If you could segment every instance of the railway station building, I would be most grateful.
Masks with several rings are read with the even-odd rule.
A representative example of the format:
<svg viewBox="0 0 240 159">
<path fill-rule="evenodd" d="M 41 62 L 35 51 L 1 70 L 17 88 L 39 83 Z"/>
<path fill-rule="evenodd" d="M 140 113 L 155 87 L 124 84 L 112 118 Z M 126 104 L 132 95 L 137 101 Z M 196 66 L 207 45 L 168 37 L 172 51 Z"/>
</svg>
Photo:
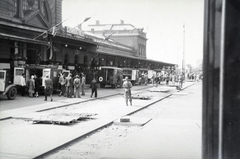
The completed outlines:
<svg viewBox="0 0 240 159">
<path fill-rule="evenodd" d="M 102 26 L 98 20 L 95 25 L 90 25 L 88 31 L 84 31 L 79 28 L 62 27 L 62 21 L 62 0 L 18 0 L 14 1 L 4 0 L 0 0 L 0 7 L 0 68 L 9 69 L 13 71 L 13 67 L 21 67 L 28 68 L 29 71 L 26 77 L 27 80 L 31 74 L 36 74 L 41 77 L 41 68 L 54 67 L 64 70 L 71 70 L 78 73 L 83 72 L 86 74 L 90 74 L 101 66 L 110 66 L 136 68 L 161 69 L 168 69 L 172 70 L 175 68 L 175 64 L 161 62 L 147 59 L 146 52 L 146 48 L 147 42 L 146 33 L 130 24 L 126 24 L 122 21 L 118 24 L 103 24 Z"/>
</svg>

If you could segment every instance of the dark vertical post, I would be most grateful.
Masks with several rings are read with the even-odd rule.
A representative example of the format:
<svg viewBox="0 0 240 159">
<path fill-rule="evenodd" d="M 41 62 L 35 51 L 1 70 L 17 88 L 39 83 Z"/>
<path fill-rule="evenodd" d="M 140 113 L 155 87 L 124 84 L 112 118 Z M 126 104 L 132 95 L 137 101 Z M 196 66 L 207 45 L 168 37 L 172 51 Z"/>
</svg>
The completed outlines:
<svg viewBox="0 0 240 159">
<path fill-rule="evenodd" d="M 203 92 L 203 127 L 202 132 L 203 136 L 202 145 L 203 143 L 202 156 L 203 159 L 236 159 L 240 158 L 240 153 L 239 149 L 240 145 L 240 1 L 236 0 L 213 0 L 211 1 L 205 0 L 205 9 L 204 40 L 204 69 Z"/>
<path fill-rule="evenodd" d="M 236 159 L 240 159 L 240 100 L 240 0 L 226 0 L 225 34 L 224 53 L 225 51 L 224 58 L 224 87 L 223 100 L 224 98 L 223 105 L 223 125 L 222 142 L 223 140 L 222 147 L 223 159 L 229 159 L 227 158 Z"/>
<path fill-rule="evenodd" d="M 219 140 L 219 102 L 220 96 L 219 98 L 220 89 L 219 91 L 220 71 L 220 57 L 221 35 L 221 6 L 222 0 L 213 0 L 211 1 L 205 0 L 205 4 L 204 9 L 205 7 L 204 24 L 204 63 L 203 68 L 204 72 L 203 85 L 203 104 L 202 127 L 203 125 L 202 132 L 202 159 L 217 159 L 219 151 L 218 152 Z"/>
</svg>

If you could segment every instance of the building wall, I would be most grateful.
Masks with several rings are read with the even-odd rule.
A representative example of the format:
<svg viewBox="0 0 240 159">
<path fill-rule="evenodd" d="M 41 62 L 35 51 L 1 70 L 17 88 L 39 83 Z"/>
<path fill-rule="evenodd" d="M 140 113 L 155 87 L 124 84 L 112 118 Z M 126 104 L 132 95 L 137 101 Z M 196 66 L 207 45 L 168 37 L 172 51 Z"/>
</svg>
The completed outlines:
<svg viewBox="0 0 240 159">
<path fill-rule="evenodd" d="M 99 35 L 103 35 L 106 37 L 110 36 L 110 40 L 111 39 L 123 45 L 128 46 L 134 49 L 135 52 L 132 55 L 134 56 L 141 57 L 146 59 L 146 44 L 147 39 L 146 37 L 146 33 L 144 33 L 142 29 L 138 29 L 133 26 L 134 25 L 128 24 L 124 24 L 124 22 L 122 20 L 120 24 L 100 24 L 98 20 L 95 25 L 89 25 L 87 29 L 86 30 L 90 31 L 95 34 Z"/>
</svg>

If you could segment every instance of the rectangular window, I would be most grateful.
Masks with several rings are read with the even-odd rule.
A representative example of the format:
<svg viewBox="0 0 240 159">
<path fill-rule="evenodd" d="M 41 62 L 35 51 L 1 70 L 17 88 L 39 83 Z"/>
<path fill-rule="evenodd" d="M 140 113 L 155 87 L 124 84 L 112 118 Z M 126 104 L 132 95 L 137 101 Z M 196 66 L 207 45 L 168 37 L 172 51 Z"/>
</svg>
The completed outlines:
<svg viewBox="0 0 240 159">
<path fill-rule="evenodd" d="M 5 72 L 0 72 L 0 79 L 4 79 L 4 76 Z"/>
<path fill-rule="evenodd" d="M 24 70 L 22 69 L 16 69 L 16 74 L 14 75 L 21 76 L 23 74 Z"/>
</svg>

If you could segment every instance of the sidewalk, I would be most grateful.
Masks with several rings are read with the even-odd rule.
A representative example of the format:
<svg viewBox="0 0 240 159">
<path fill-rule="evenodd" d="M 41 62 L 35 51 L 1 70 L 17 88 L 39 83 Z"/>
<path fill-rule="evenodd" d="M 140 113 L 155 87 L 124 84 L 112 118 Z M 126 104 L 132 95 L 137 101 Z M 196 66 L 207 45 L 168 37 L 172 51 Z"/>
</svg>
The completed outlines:
<svg viewBox="0 0 240 159">
<path fill-rule="evenodd" d="M 180 95 L 176 98 L 174 94 L 171 98 L 166 99 L 166 103 L 163 101 L 161 102 L 161 106 L 167 103 L 165 110 L 159 117 L 146 124 L 141 131 L 135 133 L 130 136 L 122 143 L 102 156 L 100 159 L 111 159 L 115 158 L 134 159 L 201 159 L 201 145 L 202 111 L 202 103 L 201 99 L 202 91 L 202 87 L 201 83 L 196 83 L 195 85 L 187 89 L 182 91 L 181 93 L 185 93 L 188 95 Z"/>
<path fill-rule="evenodd" d="M 82 101 L 72 98 L 57 102 L 53 105 L 60 107 L 66 105 L 92 100 L 92 102 L 87 102 L 78 104 L 71 109 L 67 107 L 63 107 L 64 112 L 85 113 L 94 113 L 98 114 L 94 120 L 90 120 L 81 122 L 71 125 L 67 125 L 37 124 L 33 124 L 30 119 L 34 117 L 43 114 L 47 112 L 40 112 L 37 110 L 48 109 L 53 107 L 52 102 L 47 103 L 19 109 L 1 112 L 1 117 L 5 116 L 6 117 L 22 118 L 28 120 L 18 120 L 14 119 L 4 120 L 0 122 L 1 131 L 0 132 L 0 154 L 1 154 L 0 158 L 34 158 L 39 156 L 64 145 L 69 142 L 75 140 L 111 123 L 118 118 L 132 113 L 166 97 L 170 95 L 166 93 L 152 92 L 153 96 L 152 100 L 133 100 L 133 107 L 126 107 L 122 96 L 118 96 L 114 98 L 98 98 L 96 103 L 95 99 L 81 99 Z M 185 83 L 184 87 L 187 87 L 195 83 Z M 59 110 L 54 109 L 48 112 L 54 113 Z M 136 90 L 132 92 L 138 95 L 139 91 Z"/>
</svg>

